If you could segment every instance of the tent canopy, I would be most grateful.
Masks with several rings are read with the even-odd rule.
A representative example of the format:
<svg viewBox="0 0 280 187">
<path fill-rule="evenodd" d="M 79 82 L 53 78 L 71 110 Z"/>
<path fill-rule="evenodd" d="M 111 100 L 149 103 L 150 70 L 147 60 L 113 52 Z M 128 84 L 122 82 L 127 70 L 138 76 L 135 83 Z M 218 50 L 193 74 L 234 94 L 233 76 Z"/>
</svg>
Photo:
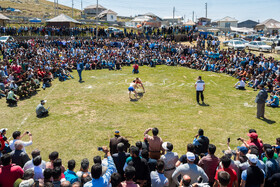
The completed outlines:
<svg viewBox="0 0 280 187">
<path fill-rule="evenodd" d="M 255 32 L 253 28 L 248 28 L 244 27 L 240 28 L 234 27 L 230 27 L 231 29 L 231 31 L 243 33 L 251 33 Z"/>
<path fill-rule="evenodd" d="M 190 26 L 197 25 L 191 20 L 186 21 L 188 22 L 183 23 L 183 25 Z"/>
<path fill-rule="evenodd" d="M 50 22 L 50 23 L 54 22 L 58 23 L 56 22 L 62 22 L 66 23 L 64 22 L 74 23 L 81 24 L 81 23 L 74 19 L 64 14 L 60 14 L 60 15 L 51 19 L 46 21 L 46 22 Z"/>
</svg>

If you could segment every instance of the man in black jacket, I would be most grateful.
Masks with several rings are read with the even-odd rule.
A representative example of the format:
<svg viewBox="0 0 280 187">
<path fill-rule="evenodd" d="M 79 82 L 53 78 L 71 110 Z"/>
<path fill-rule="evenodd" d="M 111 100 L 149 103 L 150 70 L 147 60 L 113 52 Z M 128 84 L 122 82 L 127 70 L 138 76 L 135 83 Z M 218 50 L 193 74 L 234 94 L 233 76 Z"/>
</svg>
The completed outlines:
<svg viewBox="0 0 280 187">
<path fill-rule="evenodd" d="M 258 161 L 258 157 L 256 155 L 252 154 L 247 154 L 248 160 L 248 161 L 250 165 L 247 170 L 245 170 L 243 171 L 241 176 L 242 180 L 241 181 L 241 185 L 242 187 L 247 186 L 262 187 L 264 183 L 264 171 L 262 170 L 257 166 L 256 165 Z"/>
<path fill-rule="evenodd" d="M 195 137 L 193 141 L 193 143 L 195 146 L 195 153 L 199 155 L 207 153 L 208 149 L 209 141 L 208 137 L 204 136 L 204 132 L 203 129 L 199 129 L 198 133 Z"/>
<path fill-rule="evenodd" d="M 257 116 L 255 116 L 259 119 L 261 117 L 265 119 L 264 115 L 265 111 L 265 102 L 268 96 L 267 92 L 264 88 L 264 85 L 260 84 L 258 87 L 260 90 L 257 96 L 256 97 L 255 101 L 257 104 Z"/>
<path fill-rule="evenodd" d="M 115 131 L 115 137 L 110 139 L 110 143 L 109 146 L 110 150 L 110 154 L 112 155 L 116 153 L 118 153 L 117 146 L 119 143 L 123 143 L 124 145 L 124 151 L 127 152 L 127 147 L 128 149 L 130 145 L 128 141 L 125 137 L 121 136 L 120 137 L 120 133 L 119 131 Z"/>
<path fill-rule="evenodd" d="M 131 153 L 132 159 L 128 164 L 128 166 L 132 166 L 135 168 L 136 172 L 136 174 L 134 180 L 137 183 L 141 186 L 147 186 L 147 184 L 150 184 L 150 171 L 146 160 L 142 158 L 139 157 L 139 148 L 135 147 L 131 147 Z"/>
<path fill-rule="evenodd" d="M 122 182 L 124 179 L 124 173 L 123 168 L 125 164 L 126 160 L 130 155 L 129 153 L 124 152 L 124 149 L 125 147 L 123 143 L 119 143 L 117 146 L 118 153 L 113 154 L 112 157 L 115 164 L 118 172 L 121 176 L 122 178 Z"/>
<path fill-rule="evenodd" d="M 12 154 L 12 163 L 16 163 L 14 164 L 21 166 L 19 167 L 23 168 L 26 162 L 30 160 L 29 156 L 22 150 L 23 148 L 23 146 L 22 141 L 16 141 L 15 144 L 15 151 L 14 151 L 10 154 Z"/>
</svg>

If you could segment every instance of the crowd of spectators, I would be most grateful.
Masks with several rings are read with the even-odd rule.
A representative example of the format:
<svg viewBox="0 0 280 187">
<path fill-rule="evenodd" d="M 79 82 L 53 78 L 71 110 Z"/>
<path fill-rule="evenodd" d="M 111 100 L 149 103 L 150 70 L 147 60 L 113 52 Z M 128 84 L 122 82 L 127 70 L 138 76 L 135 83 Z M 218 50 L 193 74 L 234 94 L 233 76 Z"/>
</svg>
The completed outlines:
<svg viewBox="0 0 280 187">
<path fill-rule="evenodd" d="M 0 35 L 21 36 L 78 36 L 96 36 L 96 27 L 72 27 L 74 28 L 47 26 L 23 26 L 17 27 L 5 26 L 7 27 L 1 26 L 0 29 Z M 98 28 L 98 36 L 103 37 L 115 37 L 115 36 L 123 38 L 124 37 L 130 37 L 128 38 L 139 36 L 145 37 L 146 36 L 162 36 L 174 34 L 190 34 L 198 30 L 196 27 L 175 26 L 177 27 L 166 27 L 158 28 L 144 27 L 143 31 L 138 30 L 136 31 L 132 29 L 128 29 L 124 28 L 124 30 L 117 33 L 109 31 L 103 28 L 102 27 Z"/>
<path fill-rule="evenodd" d="M 32 146 L 32 134 L 28 131 L 22 134 L 19 130 L 12 133 L 13 139 L 10 143 L 6 138 L 8 129 L 0 129 L 1 155 L 0 180 L 0 186 L 11 187 L 32 187 L 36 186 L 57 187 L 78 187 L 82 186 L 87 187 L 96 187 L 100 186 L 105 187 L 143 187 L 150 186 L 155 187 L 174 186 L 187 187 L 232 186 L 277 187 L 280 185 L 280 138 L 277 138 L 275 144 L 265 144 L 258 136 L 256 130 L 250 129 L 248 133 L 248 141 L 241 137 L 236 141 L 240 141 L 240 146 L 232 150 L 228 140 L 228 147 L 220 158 L 216 156 L 216 146 L 210 143 L 208 137 L 204 135 L 203 129 L 199 129 L 198 134 L 194 136 L 193 142 L 186 145 L 186 153 L 180 156 L 173 149 L 173 144 L 170 142 L 164 142 L 160 136 L 158 128 L 148 128 L 144 133 L 144 141 L 136 141 L 135 145 L 130 145 L 129 140 L 121 135 L 119 131 L 115 131 L 114 137 L 110 139 L 109 148 L 104 146 L 97 149 L 104 152 L 104 157 L 97 156 L 93 157 L 93 164 L 90 168 L 89 158 L 85 158 L 77 163 L 76 160 L 62 161 L 57 151 L 53 151 L 49 155 L 48 161 L 44 161 L 41 156 L 40 150 L 34 149 L 29 155 L 24 148 L 27 146 Z M 23 138 L 28 135 L 30 140 L 24 143 Z M 66 169 L 63 164 L 67 165 Z"/>
</svg>

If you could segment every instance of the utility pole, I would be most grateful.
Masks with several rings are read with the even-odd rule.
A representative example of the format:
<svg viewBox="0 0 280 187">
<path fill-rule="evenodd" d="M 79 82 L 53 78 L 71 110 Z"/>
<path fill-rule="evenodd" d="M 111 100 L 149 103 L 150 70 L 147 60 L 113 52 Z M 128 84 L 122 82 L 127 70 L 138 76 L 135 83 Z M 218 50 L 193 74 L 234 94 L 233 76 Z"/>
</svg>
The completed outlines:
<svg viewBox="0 0 280 187">
<path fill-rule="evenodd" d="M 82 18 L 83 10 L 83 4 L 82 0 L 81 1 L 81 16 Z"/>
<path fill-rule="evenodd" d="M 194 10 L 192 13 L 192 20 L 194 23 Z"/>
<path fill-rule="evenodd" d="M 56 0 L 54 0 L 54 14 L 56 17 Z"/>
<path fill-rule="evenodd" d="M 205 3 L 206 15 L 206 19 L 207 17 L 207 3 Z"/>
<path fill-rule="evenodd" d="M 173 16 L 172 25 L 174 28 L 174 23 L 175 11 L 175 5 L 173 8 Z"/>
<path fill-rule="evenodd" d="M 57 12 L 56 12 L 58 16 L 59 12 L 59 7 L 58 0 L 57 1 L 56 6 Z"/>
<path fill-rule="evenodd" d="M 72 19 L 73 17 L 73 11 L 74 1 L 72 0 Z"/>
<path fill-rule="evenodd" d="M 96 41 L 98 41 L 98 20 L 99 22 L 98 13 L 98 0 L 97 0 L 96 13 Z"/>
</svg>

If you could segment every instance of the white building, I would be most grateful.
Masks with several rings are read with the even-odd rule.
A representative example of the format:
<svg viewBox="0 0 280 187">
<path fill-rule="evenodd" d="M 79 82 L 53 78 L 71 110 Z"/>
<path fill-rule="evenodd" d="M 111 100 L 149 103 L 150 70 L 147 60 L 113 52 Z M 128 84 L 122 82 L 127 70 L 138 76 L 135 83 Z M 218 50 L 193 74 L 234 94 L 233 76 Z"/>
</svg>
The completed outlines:
<svg viewBox="0 0 280 187">
<path fill-rule="evenodd" d="M 96 11 L 97 13 L 98 14 L 99 14 L 105 10 L 107 10 L 106 8 L 101 5 L 98 5 L 98 11 L 97 9 L 97 5 L 90 5 L 84 8 L 84 12 L 87 16 L 88 15 L 96 16 Z"/>
<path fill-rule="evenodd" d="M 99 19 L 104 21 L 111 22 L 116 22 L 117 20 L 117 13 L 109 9 L 107 10 L 105 10 L 98 15 Z"/>
<path fill-rule="evenodd" d="M 173 20 L 173 17 L 164 17 L 162 18 L 162 22 L 164 25 L 171 26 L 174 22 L 174 25 L 180 25 L 182 24 L 184 20 L 182 16 L 175 16 Z"/>
<path fill-rule="evenodd" d="M 234 19 L 236 18 L 232 18 L 228 16 L 224 18 L 217 21 L 218 25 L 218 27 L 223 28 L 237 27 L 238 20 Z"/>
</svg>

